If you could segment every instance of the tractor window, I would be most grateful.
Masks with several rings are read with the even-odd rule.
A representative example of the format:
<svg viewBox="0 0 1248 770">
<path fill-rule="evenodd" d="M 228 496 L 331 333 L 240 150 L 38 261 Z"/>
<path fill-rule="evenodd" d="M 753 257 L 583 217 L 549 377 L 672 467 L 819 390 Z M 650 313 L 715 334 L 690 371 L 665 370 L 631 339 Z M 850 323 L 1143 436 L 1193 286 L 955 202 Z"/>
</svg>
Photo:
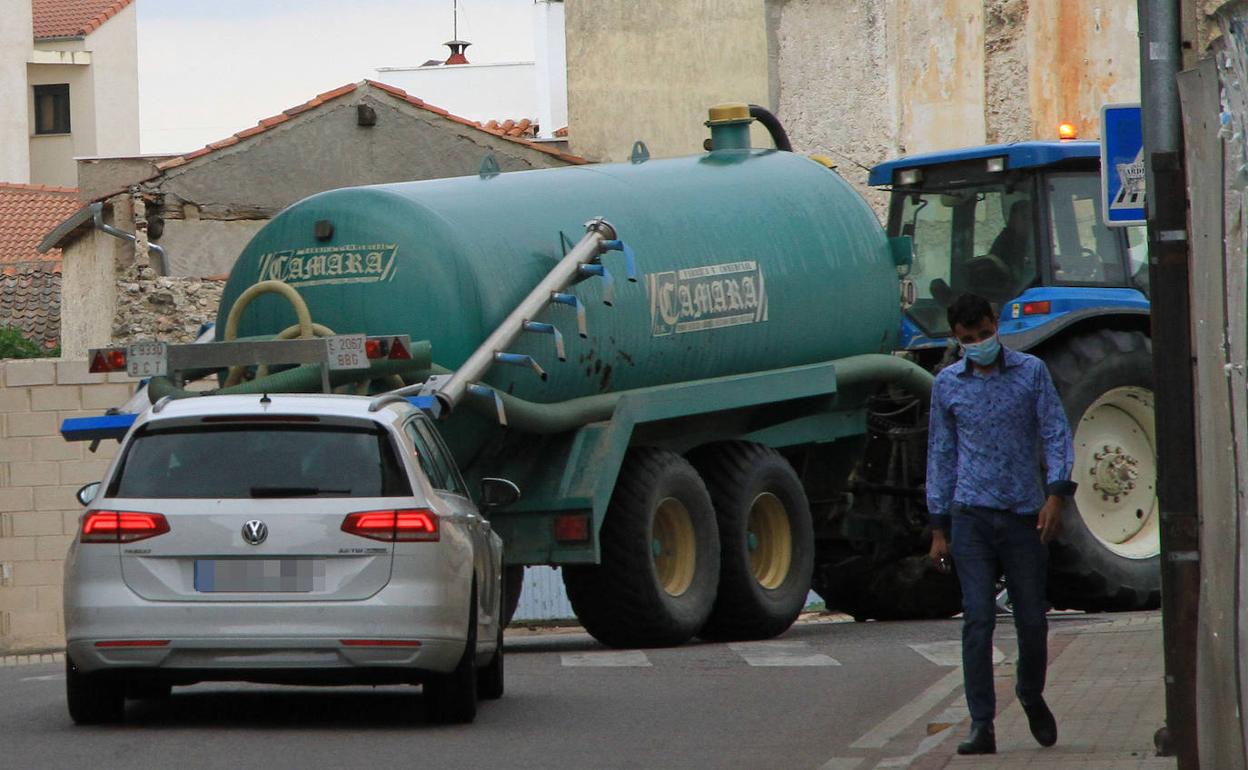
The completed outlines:
<svg viewBox="0 0 1248 770">
<path fill-rule="evenodd" d="M 1147 232 L 1145 226 L 1132 226 L 1126 228 L 1128 255 L 1129 259 L 1130 281 L 1132 286 L 1142 292 L 1145 296 L 1149 296 L 1149 269 L 1147 239 Z"/>
<path fill-rule="evenodd" d="M 1127 286 L 1120 240 L 1115 232 L 1103 224 L 1101 211 L 1099 178 L 1096 174 L 1080 173 L 1048 176 L 1049 222 L 1052 250 L 1054 277 L 1059 284 L 1094 284 L 1108 286 Z"/>
<path fill-rule="evenodd" d="M 914 260 L 909 277 L 915 282 L 917 301 L 909 310 L 910 315 L 931 337 L 949 334 L 945 312 L 951 301 L 963 292 L 974 292 L 999 305 L 1015 297 L 1038 279 L 1033 216 L 1034 208 L 1030 184 L 1008 187 L 998 183 L 936 191 L 914 192 L 904 196 L 899 213 L 898 233 L 914 238 Z"/>
</svg>

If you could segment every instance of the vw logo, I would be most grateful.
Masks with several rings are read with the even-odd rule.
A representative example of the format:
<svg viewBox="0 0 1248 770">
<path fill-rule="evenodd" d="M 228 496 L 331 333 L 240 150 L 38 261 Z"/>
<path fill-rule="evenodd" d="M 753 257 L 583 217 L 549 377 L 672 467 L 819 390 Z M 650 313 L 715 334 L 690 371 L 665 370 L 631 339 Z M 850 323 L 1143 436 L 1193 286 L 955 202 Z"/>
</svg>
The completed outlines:
<svg viewBox="0 0 1248 770">
<path fill-rule="evenodd" d="M 252 545 L 258 545 L 266 540 L 268 532 L 267 525 L 263 522 L 259 520 L 250 520 L 243 525 L 242 534 L 245 540 Z"/>
</svg>

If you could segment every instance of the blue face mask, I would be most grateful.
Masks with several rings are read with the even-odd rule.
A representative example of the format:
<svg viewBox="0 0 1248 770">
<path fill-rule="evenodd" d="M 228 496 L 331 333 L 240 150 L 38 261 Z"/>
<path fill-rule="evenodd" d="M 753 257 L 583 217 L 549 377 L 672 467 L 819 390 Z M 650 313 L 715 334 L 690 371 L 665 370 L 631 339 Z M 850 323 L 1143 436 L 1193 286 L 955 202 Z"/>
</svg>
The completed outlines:
<svg viewBox="0 0 1248 770">
<path fill-rule="evenodd" d="M 976 364 L 982 366 L 988 366 L 995 362 L 1000 352 L 1001 347 L 998 336 L 994 334 L 991 338 L 978 343 L 968 344 L 963 344 L 962 347 L 966 357 Z"/>
</svg>

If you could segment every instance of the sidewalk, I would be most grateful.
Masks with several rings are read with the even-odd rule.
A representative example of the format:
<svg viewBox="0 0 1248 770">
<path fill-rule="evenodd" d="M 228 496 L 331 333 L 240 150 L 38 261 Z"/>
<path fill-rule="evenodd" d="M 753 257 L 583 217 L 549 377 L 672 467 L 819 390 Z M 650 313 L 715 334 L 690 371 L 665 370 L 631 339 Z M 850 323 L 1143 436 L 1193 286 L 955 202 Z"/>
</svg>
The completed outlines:
<svg viewBox="0 0 1248 770">
<path fill-rule="evenodd" d="M 1161 615 L 1155 611 L 1075 628 L 1054 628 L 1050 642 L 1051 658 L 1045 696 L 1060 725 L 1058 745 L 1047 749 L 1039 747 L 1030 734 L 1026 717 L 1013 692 L 1013 664 L 999 666 L 996 671 L 999 711 L 996 724 L 997 755 L 963 757 L 956 755 L 956 745 L 968 734 L 969 720 L 957 726 L 932 754 L 933 768 L 974 768 L 978 770 L 1004 770 L 1016 768 L 1077 768 L 1085 770 L 1172 770 L 1178 766 L 1175 758 L 1156 758 L 1152 735 L 1164 722 L 1164 675 Z M 1000 630 L 1009 628 L 1009 619 L 1001 618 Z"/>
</svg>

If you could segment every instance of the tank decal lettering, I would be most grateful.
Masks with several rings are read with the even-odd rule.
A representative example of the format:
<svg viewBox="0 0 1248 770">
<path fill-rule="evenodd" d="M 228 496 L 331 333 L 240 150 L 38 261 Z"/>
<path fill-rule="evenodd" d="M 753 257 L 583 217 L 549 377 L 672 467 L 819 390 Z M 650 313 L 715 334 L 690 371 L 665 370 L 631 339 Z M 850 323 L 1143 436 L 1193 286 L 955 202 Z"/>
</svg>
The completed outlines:
<svg viewBox="0 0 1248 770">
<path fill-rule="evenodd" d="M 652 336 L 665 336 L 768 321 L 768 306 L 762 269 L 755 261 L 736 262 L 648 274 L 646 278 L 650 298 Z"/>
<path fill-rule="evenodd" d="M 382 244 L 378 243 L 312 247 L 271 252 L 259 257 L 258 281 L 275 280 L 298 286 L 307 286 L 385 282 L 393 280 L 396 270 L 397 244 Z"/>
</svg>

